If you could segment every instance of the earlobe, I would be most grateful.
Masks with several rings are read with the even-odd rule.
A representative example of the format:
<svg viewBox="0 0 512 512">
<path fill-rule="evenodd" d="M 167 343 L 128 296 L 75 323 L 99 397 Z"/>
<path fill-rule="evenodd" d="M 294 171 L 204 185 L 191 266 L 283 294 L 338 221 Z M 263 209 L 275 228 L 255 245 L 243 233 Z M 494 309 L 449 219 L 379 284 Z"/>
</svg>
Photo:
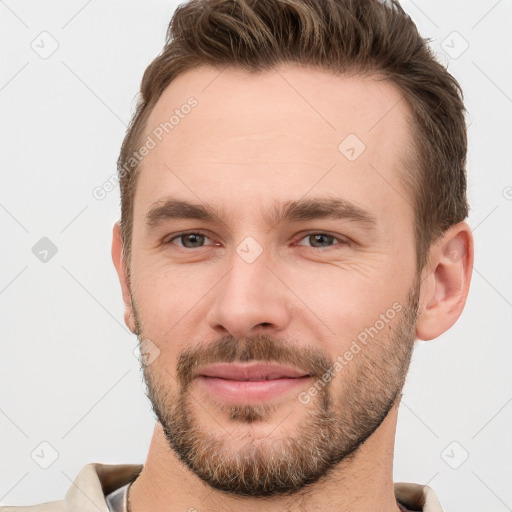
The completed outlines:
<svg viewBox="0 0 512 512">
<path fill-rule="evenodd" d="M 123 251 L 123 244 L 121 226 L 118 220 L 113 227 L 112 252 L 112 259 L 117 272 L 121 287 L 125 311 L 124 316 L 125 322 L 131 332 L 135 332 L 135 321 L 131 296 L 131 288 L 129 276 L 127 275 Z"/>
<path fill-rule="evenodd" d="M 473 265 L 474 248 L 471 230 L 466 222 L 461 222 L 448 229 L 445 233 L 431 248 L 429 266 L 425 269 L 422 277 L 419 312 L 416 327 L 416 337 L 422 340 L 430 340 L 436 338 L 451 327 L 458 319 L 464 307 L 469 289 Z"/>
</svg>

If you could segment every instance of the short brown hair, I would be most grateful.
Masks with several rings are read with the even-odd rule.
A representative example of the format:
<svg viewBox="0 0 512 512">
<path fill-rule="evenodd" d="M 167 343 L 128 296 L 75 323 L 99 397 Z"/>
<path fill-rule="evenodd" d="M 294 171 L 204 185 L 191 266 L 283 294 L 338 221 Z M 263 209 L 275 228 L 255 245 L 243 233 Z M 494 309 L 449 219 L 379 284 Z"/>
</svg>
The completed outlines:
<svg viewBox="0 0 512 512">
<path fill-rule="evenodd" d="M 207 65 L 222 69 L 227 67 L 254 72 L 269 70 L 282 63 L 292 63 L 338 73 L 380 74 L 397 87 L 409 106 L 414 147 L 410 168 L 405 170 L 404 181 L 410 193 L 415 212 L 415 241 L 418 272 L 426 265 L 430 245 L 450 226 L 464 220 L 469 215 L 466 194 L 466 163 L 467 139 L 462 90 L 459 84 L 435 58 L 428 46 L 428 40 L 421 37 L 414 23 L 396 0 L 192 0 L 177 7 L 170 23 L 163 52 L 146 68 L 142 81 L 139 101 L 122 146 L 118 162 L 121 197 L 121 223 L 126 269 L 130 273 L 131 241 L 133 222 L 133 201 L 140 164 L 127 165 L 143 139 L 148 117 L 164 89 L 179 75 L 192 68 Z"/>
</svg>

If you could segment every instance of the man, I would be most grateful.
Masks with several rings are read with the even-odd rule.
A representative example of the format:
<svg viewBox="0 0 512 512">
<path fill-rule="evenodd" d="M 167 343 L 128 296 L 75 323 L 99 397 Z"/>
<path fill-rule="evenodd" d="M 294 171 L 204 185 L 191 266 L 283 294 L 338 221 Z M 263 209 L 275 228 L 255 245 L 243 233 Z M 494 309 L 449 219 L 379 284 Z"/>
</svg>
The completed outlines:
<svg viewBox="0 0 512 512">
<path fill-rule="evenodd" d="M 113 229 L 112 257 L 121 283 L 127 324 L 140 340 L 145 381 L 157 421 L 145 465 L 87 465 L 63 500 L 28 509 L 46 511 L 289 511 L 332 510 L 355 511 L 442 510 L 433 490 L 420 484 L 392 483 L 392 462 L 398 409 L 415 339 L 434 340 L 457 321 L 467 298 L 473 260 L 473 240 L 466 219 L 466 134 L 462 96 L 458 84 L 434 58 L 412 22 L 397 4 L 368 0 L 192 0 L 175 11 L 164 50 L 147 69 L 142 82 L 140 102 L 118 158 L 123 216 Z"/>
</svg>

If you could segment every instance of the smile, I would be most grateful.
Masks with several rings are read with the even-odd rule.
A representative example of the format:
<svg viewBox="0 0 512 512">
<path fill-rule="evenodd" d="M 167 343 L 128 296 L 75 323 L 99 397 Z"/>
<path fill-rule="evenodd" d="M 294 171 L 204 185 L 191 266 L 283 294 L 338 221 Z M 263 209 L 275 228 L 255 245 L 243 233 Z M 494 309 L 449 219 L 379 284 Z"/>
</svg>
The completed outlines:
<svg viewBox="0 0 512 512">
<path fill-rule="evenodd" d="M 271 364 L 265 364 L 255 363 L 249 364 L 219 363 L 199 370 L 195 375 L 196 379 L 209 395 L 221 400 L 239 404 L 264 402 L 295 390 L 295 393 L 310 380 L 313 376 L 294 368 Z"/>
</svg>

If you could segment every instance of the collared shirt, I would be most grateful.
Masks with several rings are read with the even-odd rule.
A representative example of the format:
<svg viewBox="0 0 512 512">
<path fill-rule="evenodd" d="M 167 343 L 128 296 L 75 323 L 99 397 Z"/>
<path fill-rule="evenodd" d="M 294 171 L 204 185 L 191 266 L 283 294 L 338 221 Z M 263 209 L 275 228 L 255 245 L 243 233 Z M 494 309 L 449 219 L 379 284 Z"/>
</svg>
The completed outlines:
<svg viewBox="0 0 512 512">
<path fill-rule="evenodd" d="M 124 464 L 118 465 L 92 463 L 84 466 L 67 492 L 64 499 L 31 506 L 0 506 L 0 512 L 126 512 L 126 492 L 130 483 L 135 480 L 142 470 L 143 465 Z M 395 495 L 398 505 L 405 511 L 444 512 L 433 490 L 428 486 L 412 483 L 399 482 L 394 484 Z"/>
</svg>

